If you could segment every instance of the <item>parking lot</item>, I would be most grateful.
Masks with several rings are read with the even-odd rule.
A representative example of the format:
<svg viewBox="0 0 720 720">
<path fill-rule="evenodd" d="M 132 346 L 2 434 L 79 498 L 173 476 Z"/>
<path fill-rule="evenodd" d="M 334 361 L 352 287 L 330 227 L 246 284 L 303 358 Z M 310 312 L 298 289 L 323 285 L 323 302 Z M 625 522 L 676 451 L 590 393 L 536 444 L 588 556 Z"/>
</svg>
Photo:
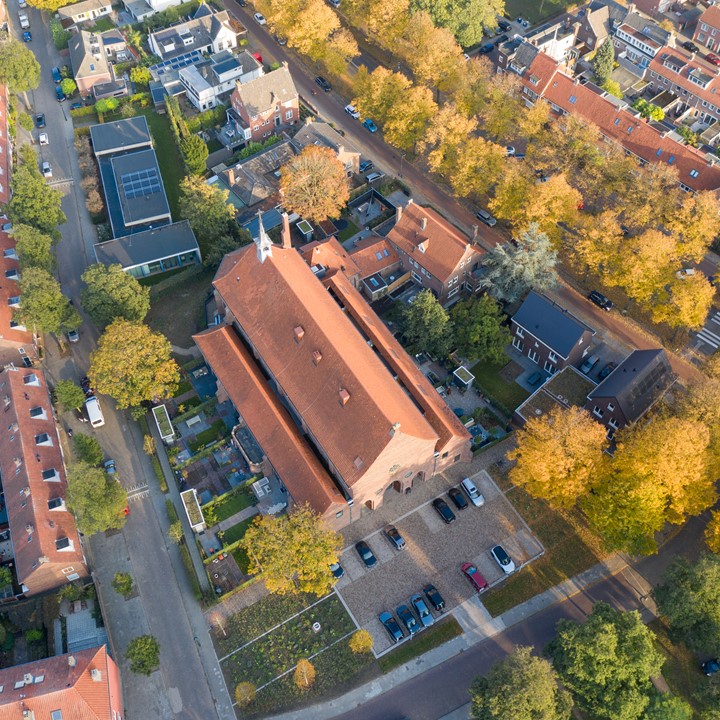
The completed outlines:
<svg viewBox="0 0 720 720">
<path fill-rule="evenodd" d="M 446 493 L 454 481 L 439 475 L 425 486 L 417 507 L 410 509 L 393 522 L 406 541 L 406 548 L 397 552 L 378 526 L 363 537 L 379 561 L 373 569 L 367 569 L 354 548 L 354 544 L 361 536 L 345 537 L 347 545 L 341 557 L 345 574 L 335 587 L 359 625 L 369 630 L 374 637 L 376 654 L 391 647 L 391 641 L 376 616 L 385 609 L 394 612 L 397 605 L 408 603 L 410 596 L 420 592 L 427 583 L 433 583 L 444 598 L 447 611 L 473 596 L 473 591 L 459 568 L 464 562 L 473 562 L 491 585 L 502 581 L 503 573 L 490 554 L 490 547 L 499 543 L 504 547 L 518 567 L 541 554 L 543 549 L 514 508 L 485 471 L 481 471 L 472 478 L 485 499 L 485 506 L 456 510 Z M 456 520 L 447 526 L 430 503 L 441 495 L 456 514 Z"/>
</svg>

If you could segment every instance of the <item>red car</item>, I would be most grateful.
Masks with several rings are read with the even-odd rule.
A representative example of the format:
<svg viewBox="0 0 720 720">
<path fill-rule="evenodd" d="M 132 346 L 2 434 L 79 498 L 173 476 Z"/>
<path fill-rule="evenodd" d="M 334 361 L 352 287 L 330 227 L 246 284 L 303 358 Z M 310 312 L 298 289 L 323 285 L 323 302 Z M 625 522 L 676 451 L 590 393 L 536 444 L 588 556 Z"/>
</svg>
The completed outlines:
<svg viewBox="0 0 720 720">
<path fill-rule="evenodd" d="M 719 57 L 713 53 L 708 53 L 705 58 L 708 62 L 717 66 L 720 66 L 720 57 Z"/>
<path fill-rule="evenodd" d="M 478 570 L 472 563 L 464 563 L 460 568 L 472 586 L 475 591 L 479 593 L 485 591 L 489 586 L 486 580 Z"/>
</svg>

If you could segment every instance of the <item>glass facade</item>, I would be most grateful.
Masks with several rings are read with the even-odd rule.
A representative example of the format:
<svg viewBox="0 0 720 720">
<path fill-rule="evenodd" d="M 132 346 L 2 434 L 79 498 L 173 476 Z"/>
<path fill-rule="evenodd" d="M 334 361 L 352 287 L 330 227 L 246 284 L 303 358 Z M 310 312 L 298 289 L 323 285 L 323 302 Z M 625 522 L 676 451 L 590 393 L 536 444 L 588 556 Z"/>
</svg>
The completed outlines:
<svg viewBox="0 0 720 720">
<path fill-rule="evenodd" d="M 197 251 L 192 251 L 160 260 L 153 261 L 149 263 L 130 268 L 125 271 L 137 278 L 141 278 L 160 273 L 170 270 L 199 263 L 199 256 Z"/>
</svg>

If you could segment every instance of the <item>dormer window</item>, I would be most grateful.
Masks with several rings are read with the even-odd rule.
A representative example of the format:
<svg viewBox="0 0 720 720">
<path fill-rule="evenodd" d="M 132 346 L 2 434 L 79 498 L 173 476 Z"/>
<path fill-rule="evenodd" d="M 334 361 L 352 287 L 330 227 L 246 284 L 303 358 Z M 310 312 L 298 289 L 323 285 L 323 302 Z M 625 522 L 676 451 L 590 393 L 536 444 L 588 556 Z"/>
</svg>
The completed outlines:
<svg viewBox="0 0 720 720">
<path fill-rule="evenodd" d="M 74 542 L 67 537 L 56 539 L 56 550 L 62 552 L 70 552 L 74 551 Z"/>
<path fill-rule="evenodd" d="M 39 387 L 40 385 L 39 379 L 35 373 L 31 373 L 24 376 L 23 381 L 25 385 L 30 385 L 34 386 Z"/>
<path fill-rule="evenodd" d="M 42 433 L 35 436 L 35 444 L 39 446 L 54 446 L 51 437 L 46 433 Z"/>
<path fill-rule="evenodd" d="M 59 498 L 53 498 L 48 501 L 48 508 L 50 511 L 59 510 L 65 510 L 65 504 L 63 499 L 58 497 Z"/>
<path fill-rule="evenodd" d="M 47 419 L 47 415 L 45 410 L 42 406 L 38 406 L 30 409 L 30 417 L 36 419 Z"/>
<path fill-rule="evenodd" d="M 57 469 L 53 468 L 51 469 L 47 469 L 42 471 L 42 477 L 43 481 L 50 482 L 59 482 L 61 478 L 59 473 L 58 473 Z"/>
<path fill-rule="evenodd" d="M 12 296 L 8 298 L 8 306 L 11 307 L 19 308 L 20 306 L 20 296 Z"/>
<path fill-rule="evenodd" d="M 3 255 L 5 258 L 18 260 L 18 257 L 16 253 L 15 248 L 11 248 L 3 250 Z"/>
</svg>

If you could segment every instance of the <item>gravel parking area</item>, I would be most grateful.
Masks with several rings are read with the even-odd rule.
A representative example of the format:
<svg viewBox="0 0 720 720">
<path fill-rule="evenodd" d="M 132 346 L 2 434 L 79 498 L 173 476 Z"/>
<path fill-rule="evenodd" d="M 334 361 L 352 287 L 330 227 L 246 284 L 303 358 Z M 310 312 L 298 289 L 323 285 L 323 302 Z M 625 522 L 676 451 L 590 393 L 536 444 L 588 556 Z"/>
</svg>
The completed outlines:
<svg viewBox="0 0 720 720">
<path fill-rule="evenodd" d="M 436 586 L 445 600 L 446 610 L 450 610 L 471 597 L 474 593 L 460 570 L 461 563 L 473 561 L 491 585 L 502 580 L 504 575 L 489 553 L 491 546 L 501 543 L 518 567 L 543 553 L 542 546 L 485 470 L 473 475 L 473 480 L 485 498 L 485 505 L 479 508 L 470 505 L 466 510 L 456 510 L 445 493 L 453 483 L 451 479 L 439 476 L 423 487 L 423 497 L 416 507 L 399 516 L 393 523 L 406 540 L 407 547 L 398 553 L 378 528 L 364 537 L 378 560 L 378 565 L 372 569 L 365 568 L 354 547 L 357 528 L 353 528 L 353 537 L 346 536 L 347 546 L 340 559 L 346 573 L 335 588 L 359 625 L 369 630 L 375 639 L 375 652 L 380 653 L 390 647 L 390 640 L 376 616 L 385 609 L 393 611 L 429 582 Z M 441 495 L 455 512 L 456 521 L 447 526 L 430 503 Z"/>
</svg>

